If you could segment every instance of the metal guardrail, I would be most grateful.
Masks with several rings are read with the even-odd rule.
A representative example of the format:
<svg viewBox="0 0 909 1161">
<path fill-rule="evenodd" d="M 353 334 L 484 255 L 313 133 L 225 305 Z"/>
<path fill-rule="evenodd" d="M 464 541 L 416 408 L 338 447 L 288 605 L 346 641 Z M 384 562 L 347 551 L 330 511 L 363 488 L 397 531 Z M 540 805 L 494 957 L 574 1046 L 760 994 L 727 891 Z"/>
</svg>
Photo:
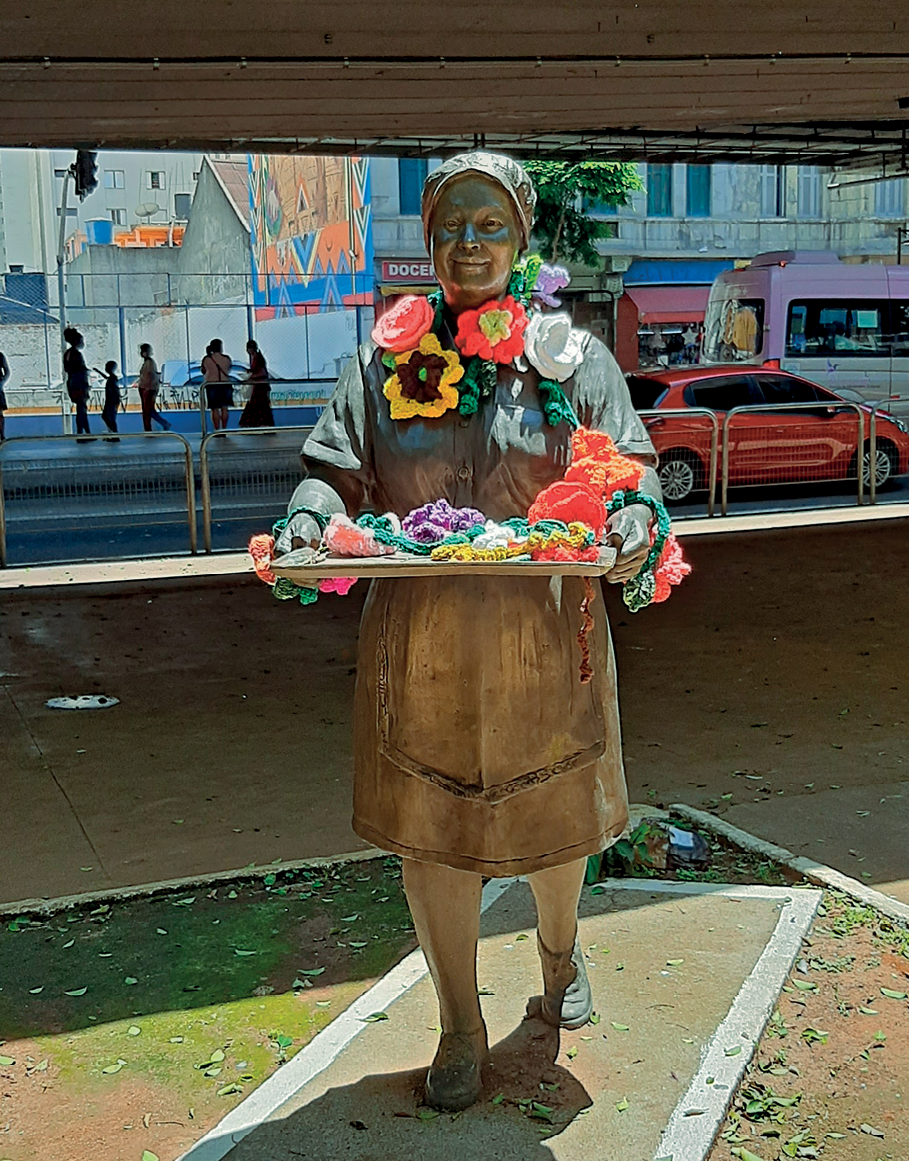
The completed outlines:
<svg viewBox="0 0 909 1161">
<path fill-rule="evenodd" d="M 899 396 L 880 400 L 871 406 L 869 428 L 869 504 L 875 504 L 877 497 L 877 475 L 876 468 L 877 446 L 877 419 L 878 411 L 886 407 L 890 407 L 895 402 L 909 402 L 909 397 Z"/>
<path fill-rule="evenodd" d="M 322 394 L 304 395 L 290 403 L 282 403 L 272 398 L 272 406 L 301 406 L 326 407 L 337 384 L 337 379 L 269 379 L 264 380 L 221 381 L 198 384 L 198 407 L 200 414 L 201 432 L 204 438 L 208 433 L 206 388 L 215 387 L 229 387 L 234 391 L 264 383 L 278 389 L 302 385 L 327 386 L 328 390 Z M 234 409 L 241 410 L 246 405 L 233 403 Z M 248 431 L 257 429 L 242 429 Z"/>
<path fill-rule="evenodd" d="M 708 518 L 715 516 L 715 500 L 718 465 L 719 421 L 715 412 L 706 408 L 656 409 L 639 410 L 637 414 L 644 419 L 650 418 L 661 419 L 671 417 L 682 417 L 687 418 L 704 417 L 710 421 L 711 428 L 710 447 L 707 477 L 708 500 L 707 505 Z"/>
<path fill-rule="evenodd" d="M 210 461 L 210 448 L 214 440 L 224 438 L 241 436 L 245 437 L 274 436 L 277 431 L 282 434 L 295 431 L 301 435 L 301 447 L 305 438 L 314 428 L 310 425 L 296 425 L 277 428 L 270 427 L 260 428 L 224 429 L 206 434 L 202 441 L 200 449 L 200 469 L 203 539 L 204 553 L 212 553 L 212 507 Z"/>
<path fill-rule="evenodd" d="M 187 518 L 189 534 L 190 553 L 197 554 L 197 538 L 194 476 L 192 450 L 186 438 L 175 432 L 144 432 L 126 432 L 115 435 L 102 435 L 90 437 L 69 435 L 12 437 L 0 443 L 0 568 L 7 567 L 7 528 L 3 466 L 4 457 L 22 445 L 29 443 L 45 446 L 50 443 L 76 444 L 88 438 L 100 440 L 149 439 L 168 439 L 178 441 L 182 447 L 184 464 Z"/>
<path fill-rule="evenodd" d="M 853 410 L 857 417 L 857 505 L 863 505 L 863 462 L 862 455 L 865 442 L 865 413 L 861 404 L 843 400 L 834 402 L 770 404 L 750 404 L 734 408 L 727 412 L 723 424 L 722 449 L 721 515 L 726 516 L 728 511 L 729 465 L 729 430 L 731 422 L 739 415 L 762 413 L 772 415 L 782 411 L 838 410 Z"/>
</svg>

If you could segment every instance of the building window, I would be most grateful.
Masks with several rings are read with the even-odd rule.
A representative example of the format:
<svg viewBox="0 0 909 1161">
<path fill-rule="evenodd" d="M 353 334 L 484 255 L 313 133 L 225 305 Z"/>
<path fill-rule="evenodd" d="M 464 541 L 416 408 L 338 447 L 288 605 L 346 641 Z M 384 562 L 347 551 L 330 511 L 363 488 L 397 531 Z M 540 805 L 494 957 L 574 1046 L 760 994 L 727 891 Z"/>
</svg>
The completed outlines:
<svg viewBox="0 0 909 1161">
<path fill-rule="evenodd" d="M 166 188 L 165 171 L 147 171 L 147 188 L 154 190 L 163 190 Z"/>
<path fill-rule="evenodd" d="M 185 220 L 189 219 L 192 198 L 191 194 L 187 193 L 176 193 L 174 196 L 174 217 L 181 220 Z"/>
<path fill-rule="evenodd" d="M 879 182 L 875 186 L 875 215 L 880 216 L 885 216 L 889 217 L 902 216 L 904 211 L 904 183 L 902 179 L 897 178 Z"/>
<path fill-rule="evenodd" d="M 785 217 L 785 168 L 777 165 L 762 165 L 760 169 L 760 212 L 762 217 Z"/>
<path fill-rule="evenodd" d="M 821 177 L 819 167 L 815 166 L 800 166 L 798 170 L 797 193 L 797 209 L 799 218 L 820 218 L 821 206 Z"/>
<path fill-rule="evenodd" d="M 647 206 L 647 215 L 653 217 L 667 217 L 672 215 L 673 189 L 671 164 L 657 164 L 649 163 L 647 167 L 646 180 Z"/>
<path fill-rule="evenodd" d="M 399 205 L 401 215 L 420 215 L 422 188 L 428 172 L 428 160 L 416 158 L 401 158 L 398 163 L 399 173 Z"/>
<path fill-rule="evenodd" d="M 688 217 L 709 217 L 711 213 L 711 179 L 712 173 L 710 165 L 695 165 L 689 164 L 687 168 L 686 181 L 686 212 Z"/>
<path fill-rule="evenodd" d="M 125 174 L 123 170 L 105 170 L 103 177 L 104 188 L 111 189 L 121 189 L 125 188 Z"/>
<path fill-rule="evenodd" d="M 66 218 L 77 218 L 77 209 L 73 207 L 67 207 L 66 214 Z M 56 209 L 56 213 L 59 218 L 61 211 L 59 206 Z"/>
<path fill-rule="evenodd" d="M 65 169 L 54 169 L 54 176 L 59 179 L 63 179 L 69 171 Z"/>
<path fill-rule="evenodd" d="M 111 208 L 109 212 L 112 222 L 116 225 L 125 226 L 127 222 L 126 212 L 125 208 Z"/>
</svg>

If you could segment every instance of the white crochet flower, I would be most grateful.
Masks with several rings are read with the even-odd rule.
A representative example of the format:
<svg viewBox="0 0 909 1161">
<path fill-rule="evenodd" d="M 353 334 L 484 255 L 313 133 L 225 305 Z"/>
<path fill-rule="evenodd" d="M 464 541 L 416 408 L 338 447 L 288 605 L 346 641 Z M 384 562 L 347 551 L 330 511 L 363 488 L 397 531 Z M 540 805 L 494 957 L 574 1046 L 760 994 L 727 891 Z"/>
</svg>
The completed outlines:
<svg viewBox="0 0 909 1161">
<path fill-rule="evenodd" d="M 573 328 L 569 315 L 563 312 L 548 313 L 534 312 L 531 317 L 524 334 L 524 355 L 543 378 L 563 382 L 570 378 L 583 360 L 583 334 Z"/>
</svg>

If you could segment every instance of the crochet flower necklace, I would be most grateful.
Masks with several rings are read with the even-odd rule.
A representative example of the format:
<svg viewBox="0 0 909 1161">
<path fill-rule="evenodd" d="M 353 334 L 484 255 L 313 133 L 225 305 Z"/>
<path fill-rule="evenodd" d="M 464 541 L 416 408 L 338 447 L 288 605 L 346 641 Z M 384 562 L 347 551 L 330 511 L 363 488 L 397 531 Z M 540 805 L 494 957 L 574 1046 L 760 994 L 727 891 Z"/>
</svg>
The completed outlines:
<svg viewBox="0 0 909 1161">
<path fill-rule="evenodd" d="M 393 419 L 436 418 L 455 408 L 465 418 L 477 412 L 482 401 L 491 397 L 496 387 L 497 364 L 508 364 L 525 354 L 542 375 L 539 385 L 546 421 L 553 426 L 564 421 L 578 427 L 578 421 L 557 379 L 548 375 L 536 355 L 537 342 L 527 343 L 525 331 L 535 340 L 540 328 L 538 315 L 528 315 L 529 304 L 542 264 L 541 256 L 533 254 L 520 261 L 513 269 L 505 296 L 459 315 L 453 350 L 443 349 L 439 337 L 443 329 L 443 296 L 441 290 L 426 296 L 404 296 L 378 320 L 371 334 L 382 353 L 382 362 L 391 373 L 382 387 Z M 572 374 L 580 358 L 563 360 L 564 378 Z M 565 340 L 570 342 L 570 325 L 565 332 Z"/>
</svg>

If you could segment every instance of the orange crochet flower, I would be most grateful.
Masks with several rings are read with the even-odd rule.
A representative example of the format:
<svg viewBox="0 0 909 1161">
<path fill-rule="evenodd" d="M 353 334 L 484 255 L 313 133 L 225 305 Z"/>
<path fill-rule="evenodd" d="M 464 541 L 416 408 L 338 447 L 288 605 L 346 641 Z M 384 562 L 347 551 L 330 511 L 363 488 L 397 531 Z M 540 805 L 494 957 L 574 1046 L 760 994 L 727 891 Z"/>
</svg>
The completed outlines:
<svg viewBox="0 0 909 1161">
<path fill-rule="evenodd" d="M 270 568 L 274 550 L 275 540 L 272 535 L 263 533 L 252 536 L 248 544 L 248 550 L 253 562 L 254 568 L 258 577 L 266 583 L 273 586 L 276 582 L 277 578 Z"/>
<path fill-rule="evenodd" d="M 653 599 L 653 603 L 661 603 L 669 598 L 672 586 L 680 584 L 685 577 L 691 573 L 692 567 L 690 563 L 685 560 L 678 540 L 674 534 L 670 534 L 661 554 L 654 574 L 656 587 Z M 651 532 L 651 543 L 655 537 L 655 532 Z"/>
<path fill-rule="evenodd" d="M 528 318 L 523 306 L 510 295 L 499 301 L 493 300 L 474 310 L 465 311 L 459 316 L 455 344 L 465 356 L 479 355 L 483 359 L 503 364 L 508 363 L 523 352 L 524 346 L 523 333 L 528 323 Z"/>
<path fill-rule="evenodd" d="M 565 480 L 585 484 L 597 494 L 607 500 L 618 490 L 636 490 L 644 473 L 643 466 L 619 452 L 610 436 L 604 433 L 579 427 L 572 435 L 572 462 L 565 474 Z"/>
<path fill-rule="evenodd" d="M 434 309 L 425 296 L 408 295 L 401 298 L 379 318 L 372 331 L 372 339 L 382 349 L 398 353 L 417 347 L 422 337 L 430 331 L 434 320 Z"/>
</svg>

